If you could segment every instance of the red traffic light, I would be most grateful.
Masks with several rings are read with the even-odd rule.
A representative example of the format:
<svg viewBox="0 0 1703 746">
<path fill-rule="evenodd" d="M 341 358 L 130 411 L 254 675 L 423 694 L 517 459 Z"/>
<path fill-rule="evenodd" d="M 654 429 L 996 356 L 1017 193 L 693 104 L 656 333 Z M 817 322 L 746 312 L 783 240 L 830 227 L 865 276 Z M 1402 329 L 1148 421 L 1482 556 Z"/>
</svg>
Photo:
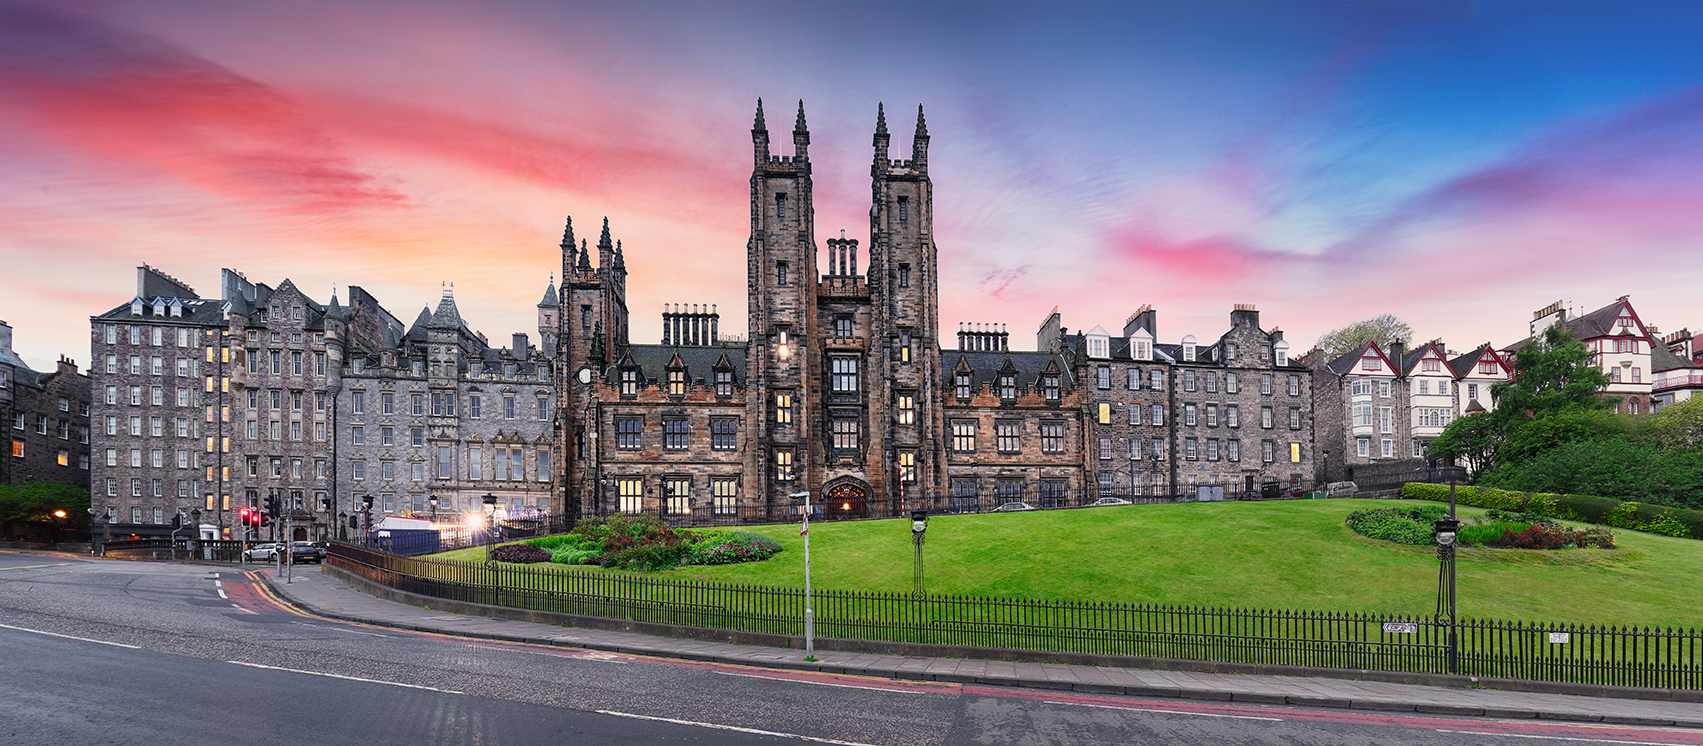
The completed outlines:
<svg viewBox="0 0 1703 746">
<path fill-rule="evenodd" d="M 251 521 L 251 511 L 245 507 L 239 510 L 241 524 L 247 526 Z"/>
</svg>

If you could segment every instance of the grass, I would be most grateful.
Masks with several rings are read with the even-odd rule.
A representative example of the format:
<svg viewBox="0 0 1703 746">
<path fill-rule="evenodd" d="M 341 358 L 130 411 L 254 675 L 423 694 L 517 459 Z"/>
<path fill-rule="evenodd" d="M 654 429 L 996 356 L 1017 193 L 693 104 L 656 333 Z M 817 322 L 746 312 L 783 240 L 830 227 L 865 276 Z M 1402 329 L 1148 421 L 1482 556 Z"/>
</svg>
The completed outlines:
<svg viewBox="0 0 1703 746">
<path fill-rule="evenodd" d="M 1439 566 L 1434 548 L 1401 546 L 1360 537 L 1342 525 L 1347 513 L 1370 507 L 1425 504 L 1405 501 L 1323 500 L 1135 505 L 1076 510 L 931 517 L 924 552 L 929 593 L 1049 599 L 1418 614 L 1433 614 Z M 1683 589 L 1703 573 L 1703 542 L 1617 530 L 1619 548 L 1550 551 L 1462 549 L 1457 566 L 1459 615 L 1464 618 L 1695 627 L 1703 620 L 1703 604 Z M 811 525 L 812 582 L 816 588 L 908 593 L 912 582 L 912 546 L 909 519 Z M 750 564 L 680 568 L 660 573 L 663 577 L 791 587 L 803 586 L 803 542 L 795 524 L 746 528 L 778 540 L 786 550 L 768 561 Z M 482 561 L 483 547 L 446 553 L 442 557 Z M 1481 509 L 1462 507 L 1462 517 L 1481 515 Z"/>
</svg>

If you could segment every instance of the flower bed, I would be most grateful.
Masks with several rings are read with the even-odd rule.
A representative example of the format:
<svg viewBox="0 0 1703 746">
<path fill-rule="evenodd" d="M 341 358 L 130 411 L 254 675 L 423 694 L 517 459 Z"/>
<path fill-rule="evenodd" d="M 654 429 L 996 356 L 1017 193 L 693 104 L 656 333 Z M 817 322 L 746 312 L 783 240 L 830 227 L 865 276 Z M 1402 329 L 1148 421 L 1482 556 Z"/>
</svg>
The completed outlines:
<svg viewBox="0 0 1703 746">
<path fill-rule="evenodd" d="M 765 560 L 782 550 L 774 540 L 750 532 L 717 530 L 697 531 L 672 529 L 653 516 L 616 516 L 581 520 L 571 534 L 534 538 L 523 542 L 551 562 L 573 565 L 595 565 L 615 569 L 654 571 L 685 565 L 722 565 Z"/>
<path fill-rule="evenodd" d="M 1492 509 L 1484 517 L 1467 519 L 1457 531 L 1457 545 L 1466 547 L 1537 549 L 1551 550 L 1592 547 L 1611 549 L 1615 547 L 1613 532 L 1606 528 L 1568 529 L 1541 515 Z M 1346 525 L 1357 533 L 1371 538 L 1422 547 L 1434 544 L 1434 523 L 1446 513 L 1440 506 L 1423 506 L 1407 508 L 1381 508 L 1353 512 L 1345 520 Z"/>
</svg>

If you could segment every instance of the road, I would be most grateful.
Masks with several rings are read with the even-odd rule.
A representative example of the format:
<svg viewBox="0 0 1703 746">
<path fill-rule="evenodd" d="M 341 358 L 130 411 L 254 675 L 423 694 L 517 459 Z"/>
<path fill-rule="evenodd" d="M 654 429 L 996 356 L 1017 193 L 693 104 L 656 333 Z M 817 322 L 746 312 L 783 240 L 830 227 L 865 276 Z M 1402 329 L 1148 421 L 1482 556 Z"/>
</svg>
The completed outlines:
<svg viewBox="0 0 1703 746">
<path fill-rule="evenodd" d="M 866 678 L 660 659 L 411 632 L 315 618 L 290 608 L 236 568 L 0 553 L 0 743 L 11 744 L 447 744 L 666 744 L 834 743 L 882 746 L 984 744 L 1703 744 L 1703 732 L 1681 729 L 1404 715 L 1295 707 L 1238 705 Z"/>
</svg>

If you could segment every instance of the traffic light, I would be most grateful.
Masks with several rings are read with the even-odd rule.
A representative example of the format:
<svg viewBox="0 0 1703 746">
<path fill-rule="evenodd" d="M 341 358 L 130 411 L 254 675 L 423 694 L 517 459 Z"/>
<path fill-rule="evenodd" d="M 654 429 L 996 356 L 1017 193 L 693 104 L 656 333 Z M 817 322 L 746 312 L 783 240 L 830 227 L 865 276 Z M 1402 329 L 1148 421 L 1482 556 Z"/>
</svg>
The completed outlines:
<svg viewBox="0 0 1703 746">
<path fill-rule="evenodd" d="M 242 507 L 239 512 L 241 525 L 246 527 L 252 525 L 256 522 L 256 518 L 255 511 L 248 507 Z"/>
<path fill-rule="evenodd" d="M 269 527 L 272 523 L 273 517 L 270 515 L 262 514 L 257 516 L 257 525 L 261 527 Z"/>
<path fill-rule="evenodd" d="M 269 495 L 266 500 L 266 513 L 268 517 L 274 518 L 279 516 L 280 512 L 280 508 L 279 499 L 274 495 Z"/>
</svg>

